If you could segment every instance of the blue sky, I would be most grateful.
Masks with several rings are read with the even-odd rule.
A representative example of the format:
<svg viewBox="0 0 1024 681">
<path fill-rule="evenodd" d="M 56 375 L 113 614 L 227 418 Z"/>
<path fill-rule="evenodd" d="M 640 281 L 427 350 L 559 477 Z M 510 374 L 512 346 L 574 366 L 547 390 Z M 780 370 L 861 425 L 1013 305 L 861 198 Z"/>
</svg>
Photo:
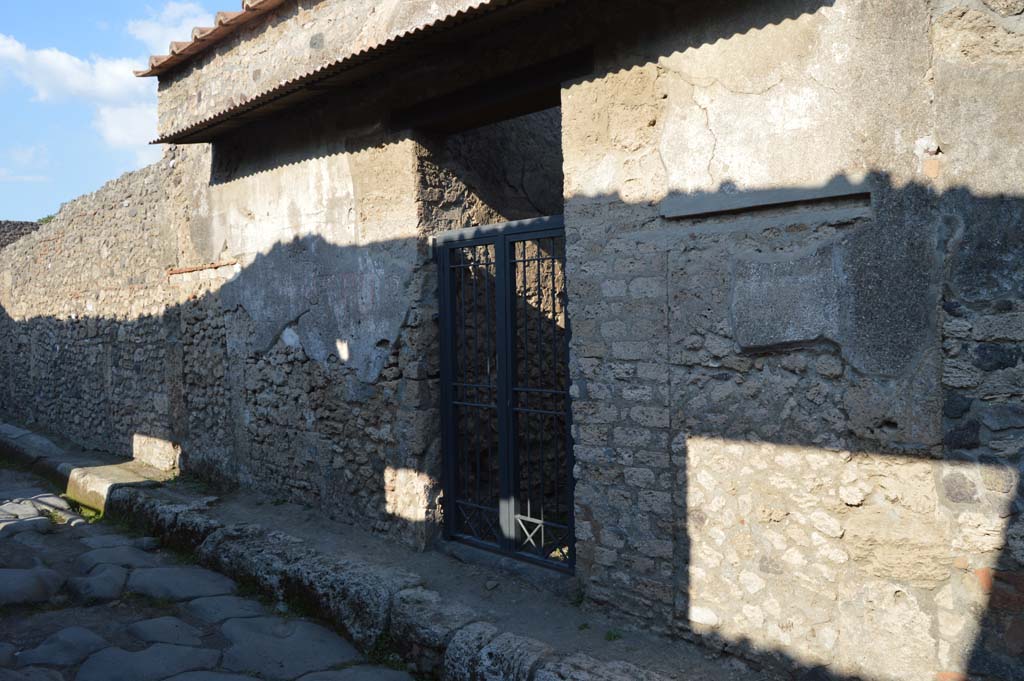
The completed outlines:
<svg viewBox="0 0 1024 681">
<path fill-rule="evenodd" d="M 160 148 L 145 144 L 156 136 L 156 79 L 135 79 L 131 69 L 144 67 L 151 53 L 165 54 L 170 40 L 188 40 L 193 25 L 209 25 L 216 10 L 238 10 L 238 0 L 202 0 L 141 2 L 137 0 L 57 0 L 48 3 L 7 1 L 0 14 L 0 219 L 36 219 L 56 212 L 61 203 L 99 188 L 105 181 L 159 159 Z"/>
</svg>

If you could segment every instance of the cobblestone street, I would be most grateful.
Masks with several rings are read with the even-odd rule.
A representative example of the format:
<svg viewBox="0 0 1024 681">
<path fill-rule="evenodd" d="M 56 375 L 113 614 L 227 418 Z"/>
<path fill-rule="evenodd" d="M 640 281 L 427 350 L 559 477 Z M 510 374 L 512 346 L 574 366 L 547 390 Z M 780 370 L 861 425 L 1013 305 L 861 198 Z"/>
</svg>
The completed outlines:
<svg viewBox="0 0 1024 681">
<path fill-rule="evenodd" d="M 305 681 L 412 681 L 407 673 L 368 665 L 364 657 L 347 641 L 317 623 L 289 615 L 285 606 L 268 606 L 239 594 L 238 584 L 223 575 L 184 562 L 179 557 L 160 549 L 155 539 L 119 533 L 106 523 L 88 523 L 36 476 L 9 469 L 0 469 L 0 681 L 240 681 L 250 679 L 301 679 Z"/>
</svg>

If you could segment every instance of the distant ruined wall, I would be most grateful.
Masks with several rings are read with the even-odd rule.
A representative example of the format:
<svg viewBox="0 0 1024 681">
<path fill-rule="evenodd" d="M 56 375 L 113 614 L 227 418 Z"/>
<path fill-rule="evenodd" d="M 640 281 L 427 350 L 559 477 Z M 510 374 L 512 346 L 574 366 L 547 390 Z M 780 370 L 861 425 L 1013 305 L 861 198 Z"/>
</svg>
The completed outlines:
<svg viewBox="0 0 1024 681">
<path fill-rule="evenodd" d="M 903 679 L 1020 677 L 1024 639 L 1021 457 L 1024 444 L 1021 372 L 1022 132 L 1013 120 L 1024 91 L 1024 16 L 1004 17 L 978 3 L 898 3 L 840 0 L 689 7 L 635 38 L 627 34 L 598 53 L 597 76 L 571 84 L 563 93 L 569 298 L 572 335 L 578 570 L 592 604 L 619 610 L 652 627 L 702 639 L 784 668 L 826 666 L 842 678 Z M 763 207 L 781 189 L 790 191 L 787 206 Z"/>
<path fill-rule="evenodd" d="M 33 232 L 39 228 L 40 224 L 36 222 L 22 221 L 0 221 L 0 250 L 13 243 L 24 236 Z"/>
<path fill-rule="evenodd" d="M 167 313 L 178 302 L 165 272 L 176 263 L 177 228 L 188 222 L 210 156 L 204 148 L 179 148 L 170 150 L 160 162 L 109 182 L 96 192 L 67 203 L 52 221 L 0 251 L 0 376 L 0 410 L 24 422 L 62 434 L 88 447 L 123 455 L 170 457 L 175 438 L 172 413 L 180 402 L 180 354 L 176 347 L 180 329 L 175 315 Z"/>
</svg>

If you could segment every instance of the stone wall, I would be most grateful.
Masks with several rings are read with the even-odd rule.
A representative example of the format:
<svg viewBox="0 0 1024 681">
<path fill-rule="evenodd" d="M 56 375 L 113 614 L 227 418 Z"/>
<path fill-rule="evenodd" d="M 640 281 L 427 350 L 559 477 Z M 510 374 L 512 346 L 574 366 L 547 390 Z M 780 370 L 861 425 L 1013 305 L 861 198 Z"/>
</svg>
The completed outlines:
<svg viewBox="0 0 1024 681">
<path fill-rule="evenodd" d="M 0 250 L 26 235 L 33 232 L 39 228 L 39 223 L 35 222 L 17 221 L 0 221 Z"/>
<path fill-rule="evenodd" d="M 208 152 L 202 149 L 175 149 L 154 165 L 112 181 L 96 192 L 65 204 L 54 219 L 0 252 L 0 371 L 0 409 L 20 420 L 54 430 L 88 447 L 125 455 L 166 457 L 174 452 L 172 414 L 181 398 L 175 367 L 181 361 L 174 345 L 180 331 L 175 317 L 167 313 L 178 302 L 165 272 L 176 263 L 176 227 L 188 222 Z"/>
<path fill-rule="evenodd" d="M 1015 65 L 1024 24 L 979 6 L 837 2 L 741 3 L 730 9 L 692 7 L 598 53 L 598 74 L 568 86 L 563 98 L 576 478 L 578 572 L 592 604 L 621 610 L 644 625 L 709 641 L 782 668 L 827 666 L 834 673 L 876 679 L 953 678 L 969 669 L 979 677 L 1018 677 L 1021 629 L 1019 364 L 1021 199 L 1020 132 L 1008 123 L 1024 82 Z"/>
<path fill-rule="evenodd" d="M 433 232 L 540 214 L 532 202 L 546 202 L 555 213 L 561 185 L 557 111 L 484 128 L 469 136 L 434 136 L 419 142 L 409 133 L 391 134 L 372 127 L 341 128 L 325 113 L 312 111 L 200 147 L 172 147 L 162 162 L 114 181 L 96 193 L 66 204 L 53 222 L 5 250 L 0 258 L 0 305 L 5 310 L 2 329 L 0 411 L 67 436 L 80 444 L 204 477 L 266 490 L 279 497 L 315 505 L 327 513 L 424 546 L 437 529 L 440 468 L 436 275 L 428 236 Z M 554 163 L 523 158 L 505 170 L 501 163 L 516 156 L 516 135 L 551 141 Z M 253 133 L 267 142 L 252 146 Z"/>
<path fill-rule="evenodd" d="M 1019 677 L 1022 642 L 1022 280 L 1020 274 L 1024 153 L 1017 111 L 1024 96 L 1024 20 L 1011 2 L 886 3 L 879 0 L 781 0 L 769 3 L 689 3 L 653 17 L 608 1 L 542 20 L 491 37 L 508 59 L 490 58 L 479 40 L 472 55 L 395 74 L 389 93 L 451 88 L 566 44 L 550 39 L 561 29 L 571 44 L 596 43 L 596 72 L 564 88 L 560 127 L 555 113 L 451 136 L 386 130 L 386 97 L 365 82 L 346 95 L 360 106 L 317 106 L 240 129 L 211 148 L 171 148 L 164 160 L 65 206 L 55 221 L 0 252 L 0 409 L 94 447 L 265 490 L 421 545 L 429 541 L 439 510 L 437 311 L 428 236 L 439 231 L 566 209 L 578 568 L 589 605 L 619 610 L 634 623 L 728 648 L 773 666 L 880 679 Z M 456 6 L 394 2 L 370 16 L 370 3 L 300 2 L 289 6 L 161 82 L 161 131 L 179 128 L 322 60 Z M 561 135 L 564 158 L 564 182 L 553 142 Z"/>
</svg>

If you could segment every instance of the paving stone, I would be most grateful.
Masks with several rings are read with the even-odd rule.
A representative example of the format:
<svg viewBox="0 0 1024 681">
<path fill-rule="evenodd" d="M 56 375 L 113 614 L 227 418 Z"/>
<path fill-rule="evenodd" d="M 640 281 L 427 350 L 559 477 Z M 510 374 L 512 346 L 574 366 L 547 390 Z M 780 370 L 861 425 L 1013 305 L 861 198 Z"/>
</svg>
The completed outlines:
<svg viewBox="0 0 1024 681">
<path fill-rule="evenodd" d="M 10 667 L 14 665 L 16 648 L 12 644 L 0 642 L 0 668 L 6 667 Z"/>
<path fill-rule="evenodd" d="M 41 513 L 29 500 L 17 500 L 15 501 L 9 501 L 0 505 L 0 512 L 10 515 L 20 519 L 27 519 L 39 517 Z"/>
<path fill-rule="evenodd" d="M 197 646 L 201 645 L 200 631 L 172 615 L 158 618 L 137 622 L 128 627 L 128 633 L 144 642 L 153 643 L 167 643 L 181 645 Z"/>
<path fill-rule="evenodd" d="M 118 565 L 97 565 L 86 577 L 75 577 L 68 580 L 68 588 L 72 595 L 86 602 L 98 602 L 114 600 L 120 597 L 124 589 L 128 574 L 128 570 Z"/>
<path fill-rule="evenodd" d="M 52 529 L 52 523 L 48 517 L 40 516 L 26 518 L 19 518 L 4 520 L 0 520 L 0 539 L 11 537 L 18 534 L 26 532 L 49 533 Z"/>
<path fill-rule="evenodd" d="M 77 664 L 93 653 L 109 646 L 106 640 L 88 629 L 76 625 L 62 630 L 45 639 L 40 645 L 35 648 L 19 653 L 15 656 L 15 664 L 19 667 L 31 665 L 62 666 L 69 666 Z"/>
<path fill-rule="evenodd" d="M 11 540 L 37 550 L 46 548 L 48 545 L 45 535 L 35 530 L 31 530 L 21 532 L 12 537 Z"/>
<path fill-rule="evenodd" d="M 361 656 L 350 643 L 323 627 L 310 622 L 267 617 L 228 620 L 222 627 L 222 632 L 232 645 L 225 651 L 222 666 L 229 671 L 249 672 L 262 676 L 277 679 L 293 679 L 303 674 L 361 660 Z"/>
<path fill-rule="evenodd" d="M 152 567 L 157 565 L 157 560 L 151 555 L 137 548 L 129 546 L 121 546 L 108 548 L 95 549 L 82 554 L 75 562 L 75 569 L 81 574 L 89 574 L 92 569 L 98 565 L 103 564 L 118 565 L 129 569 Z"/>
<path fill-rule="evenodd" d="M 259 681 L 256 677 L 245 675 L 228 673 L 204 671 L 194 671 L 175 676 L 165 681 Z"/>
<path fill-rule="evenodd" d="M 108 648 L 94 654 L 86 660 L 75 677 L 75 681 L 155 681 L 188 671 L 208 669 L 217 665 L 221 653 L 216 650 L 159 643 L 138 652 L 129 652 L 119 648 Z"/>
<path fill-rule="evenodd" d="M 191 616 L 207 624 L 219 623 L 229 619 L 263 616 L 267 614 L 265 608 L 257 601 L 236 596 L 215 596 L 195 599 L 183 606 L 184 611 Z"/>
<path fill-rule="evenodd" d="M 67 500 L 53 493 L 44 493 L 31 496 L 28 500 L 38 509 L 45 512 L 47 510 L 68 511 L 72 511 L 71 507 Z"/>
<path fill-rule="evenodd" d="M 0 606 L 13 604 L 38 603 L 49 601 L 59 590 L 65 581 L 64 577 L 55 571 L 46 568 L 38 567 L 30 569 L 0 569 Z"/>
<path fill-rule="evenodd" d="M 543 665 L 534 675 L 534 681 L 669 681 L 665 677 L 624 662 L 602 662 L 581 653 L 570 657 Z"/>
<path fill-rule="evenodd" d="M 144 551 L 152 551 L 160 545 L 157 539 L 150 537 L 144 537 L 140 538 L 123 536 L 118 534 L 109 534 L 107 535 L 99 535 L 81 538 L 80 541 L 88 547 L 94 549 L 114 548 L 127 546 L 137 548 Z"/>
<path fill-rule="evenodd" d="M 177 601 L 194 599 L 206 596 L 215 596 L 235 593 L 236 585 L 234 581 L 218 573 L 198 567 L 181 567 L 149 568 L 135 570 L 130 574 L 127 585 L 127 591 L 152 597 Z"/>
<path fill-rule="evenodd" d="M 301 677 L 298 681 L 414 681 L 412 676 L 405 672 L 381 667 L 365 666 L 358 666 L 338 671 L 317 672 Z"/>
<path fill-rule="evenodd" d="M 28 667 L 17 671 L 0 669 L 0 681 L 65 681 L 59 672 L 49 669 L 34 667 Z"/>
</svg>

